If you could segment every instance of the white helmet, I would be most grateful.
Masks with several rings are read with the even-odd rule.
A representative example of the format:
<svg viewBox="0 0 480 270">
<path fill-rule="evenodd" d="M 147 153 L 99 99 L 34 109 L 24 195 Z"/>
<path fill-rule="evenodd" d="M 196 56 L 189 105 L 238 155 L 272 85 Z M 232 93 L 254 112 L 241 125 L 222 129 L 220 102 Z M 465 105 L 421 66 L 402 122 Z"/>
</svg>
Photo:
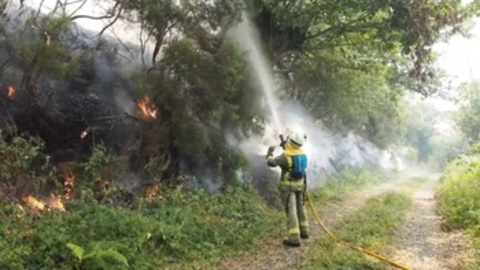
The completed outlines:
<svg viewBox="0 0 480 270">
<path fill-rule="evenodd" d="M 306 140 L 307 137 L 305 133 L 303 132 L 298 131 L 294 131 L 289 135 L 289 139 L 296 144 L 300 145 L 300 146 L 304 144 Z"/>
</svg>

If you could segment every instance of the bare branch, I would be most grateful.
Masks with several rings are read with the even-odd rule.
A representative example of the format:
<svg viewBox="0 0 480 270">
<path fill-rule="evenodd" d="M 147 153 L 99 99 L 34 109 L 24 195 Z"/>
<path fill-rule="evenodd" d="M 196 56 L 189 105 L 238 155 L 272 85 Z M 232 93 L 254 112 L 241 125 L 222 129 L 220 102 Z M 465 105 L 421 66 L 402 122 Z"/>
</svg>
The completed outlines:
<svg viewBox="0 0 480 270">
<path fill-rule="evenodd" d="M 120 45 L 121 44 L 124 49 L 129 53 L 131 57 L 133 57 L 133 53 L 131 51 L 123 42 L 116 34 L 114 31 L 111 31 L 113 35 L 114 35 L 117 40 L 117 43 L 118 41 Z M 118 52 L 116 52 L 116 54 L 124 58 L 129 61 L 131 61 L 131 59 L 127 58 L 129 57 L 123 55 Z"/>
<path fill-rule="evenodd" d="M 145 57 L 144 59 L 146 49 L 146 45 L 150 39 L 151 37 L 151 35 L 147 33 L 147 37 L 144 41 L 143 37 L 145 25 L 143 19 L 141 22 L 139 40 L 140 38 L 140 44 L 141 56 L 142 66 L 145 67 Z"/>
<path fill-rule="evenodd" d="M 77 6 L 77 10 L 76 8 L 70 15 L 69 13 L 69 17 L 71 17 L 75 15 L 81 8 L 84 8 L 82 7 L 86 4 L 87 0 L 80 0 L 83 1 L 79 6 L 78 8 Z"/>
<path fill-rule="evenodd" d="M 368 13 L 366 13 L 353 20 L 346 23 L 342 24 L 333 25 L 323 30 L 311 35 L 306 36 L 305 39 L 311 39 L 333 32 L 333 33 L 338 32 L 344 31 L 349 27 L 353 27 L 356 23 L 360 22 L 368 17 Z"/>
<path fill-rule="evenodd" d="M 155 65 L 156 58 L 159 52 L 164 40 L 166 34 L 182 20 L 179 18 L 168 27 L 166 27 L 162 30 L 161 34 L 157 36 L 157 40 L 154 49 L 152 59 L 152 65 Z"/>
<path fill-rule="evenodd" d="M 65 7 L 69 5 L 72 5 L 82 2 L 83 5 L 86 0 L 78 0 L 70 2 L 68 0 L 64 2 L 64 5 Z"/>
<path fill-rule="evenodd" d="M 71 21 L 73 21 L 77 19 L 86 19 L 97 20 L 108 19 L 112 18 L 116 16 L 116 11 L 117 9 L 120 5 L 120 0 L 117 0 L 115 4 L 111 10 L 107 12 L 107 14 L 102 16 L 98 16 L 82 15 L 71 16 Z"/>
<path fill-rule="evenodd" d="M 50 13 L 49 12 L 49 16 L 51 16 L 55 14 L 56 14 L 57 11 L 60 6 L 62 6 L 61 0 L 57 0 L 54 7 Z"/>
<path fill-rule="evenodd" d="M 110 22 L 99 32 L 98 36 L 101 37 L 105 31 L 106 30 L 112 26 L 114 24 L 115 24 L 120 17 L 123 10 L 123 6 L 122 8 L 121 6 L 116 17 Z"/>
<path fill-rule="evenodd" d="M 44 3 L 44 0 L 41 0 L 41 1 L 37 10 L 37 12 L 35 16 L 35 21 L 37 20 L 39 16 Z"/>
</svg>

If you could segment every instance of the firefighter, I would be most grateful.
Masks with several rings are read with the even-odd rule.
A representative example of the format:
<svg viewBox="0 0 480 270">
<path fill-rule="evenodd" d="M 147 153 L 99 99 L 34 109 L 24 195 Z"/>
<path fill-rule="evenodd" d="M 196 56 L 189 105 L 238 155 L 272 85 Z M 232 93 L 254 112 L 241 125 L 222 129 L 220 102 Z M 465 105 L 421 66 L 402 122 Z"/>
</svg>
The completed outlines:
<svg viewBox="0 0 480 270">
<path fill-rule="evenodd" d="M 285 208 L 287 219 L 287 225 L 288 237 L 283 241 L 283 245 L 296 247 L 300 247 L 300 238 L 305 239 L 309 237 L 308 226 L 305 207 L 304 207 L 306 187 L 306 176 L 305 171 L 307 167 L 307 157 L 302 148 L 307 136 L 302 132 L 291 132 L 289 137 L 281 145 L 284 149 L 283 153 L 278 156 L 274 157 L 273 154 L 275 147 L 269 147 L 267 154 L 267 165 L 271 167 L 279 166 L 281 168 L 280 189 L 281 199 L 285 204 Z"/>
</svg>

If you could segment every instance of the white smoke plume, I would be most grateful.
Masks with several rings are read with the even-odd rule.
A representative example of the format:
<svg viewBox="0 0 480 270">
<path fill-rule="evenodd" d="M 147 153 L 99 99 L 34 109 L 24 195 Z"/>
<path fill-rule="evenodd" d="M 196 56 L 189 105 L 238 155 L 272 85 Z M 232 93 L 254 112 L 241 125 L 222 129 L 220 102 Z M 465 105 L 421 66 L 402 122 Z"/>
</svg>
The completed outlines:
<svg viewBox="0 0 480 270">
<path fill-rule="evenodd" d="M 272 124 L 266 127 L 264 136 L 251 138 L 240 143 L 236 142 L 231 143 L 238 145 L 252 162 L 258 162 L 258 156 L 264 156 L 269 146 L 279 146 L 278 134 L 284 133 L 289 129 L 302 129 L 307 133 L 308 139 L 304 147 L 309 157 L 309 186 L 313 188 L 322 186 L 324 177 L 338 172 L 336 167 L 343 165 L 354 167 L 361 167 L 370 163 L 376 163 L 389 170 L 403 170 L 406 157 L 405 150 L 396 151 L 392 150 L 379 150 L 370 143 L 352 133 L 345 137 L 331 132 L 319 121 L 310 116 L 304 108 L 292 101 L 280 101 L 276 95 L 280 86 L 278 79 L 272 73 L 273 68 L 265 58 L 259 42 L 260 38 L 253 24 L 244 15 L 244 21 L 230 31 L 230 37 L 238 42 L 241 47 L 248 52 L 248 61 L 250 65 L 251 74 L 256 80 L 259 86 L 264 93 Z M 120 55 L 128 56 L 115 66 L 120 66 L 121 70 L 112 70 L 112 66 L 102 57 L 94 57 L 96 72 L 101 75 L 96 79 L 98 84 L 111 83 L 113 74 L 117 72 L 121 73 L 141 66 L 143 57 L 149 59 L 150 55 L 141 55 L 130 46 L 128 53 L 121 45 L 114 48 Z M 110 94 L 120 110 L 132 114 L 135 109 L 135 104 L 129 91 L 115 84 L 115 91 Z M 94 31 L 83 31 L 81 38 L 88 47 L 96 47 L 99 41 Z M 219 188 L 213 176 L 207 173 L 202 178 L 203 186 L 208 186 L 210 190 Z M 138 37 L 127 36 L 135 27 L 130 25 L 127 31 L 119 31 L 122 42 L 133 42 Z M 30 12 L 25 8 L 21 9 L 17 6 L 11 5 L 9 11 L 13 18 L 20 14 Z M 28 0 L 25 4 L 30 4 L 30 8 L 38 7 L 40 1 Z M 279 147 L 274 154 L 281 153 Z M 81 27 L 88 24 L 80 23 Z M 46 2 L 55 3 L 51 0 Z"/>
<path fill-rule="evenodd" d="M 247 53 L 247 59 L 251 71 L 264 94 L 266 104 L 270 114 L 272 125 L 267 126 L 263 137 L 250 139 L 239 144 L 242 150 L 252 162 L 258 162 L 258 156 L 264 156 L 269 146 L 278 146 L 280 142 L 277 135 L 293 130 L 300 130 L 306 132 L 308 138 L 304 148 L 309 158 L 308 176 L 310 188 L 316 188 L 322 186 L 326 176 L 338 173 L 338 167 L 342 166 L 359 168 L 369 164 L 377 164 L 388 170 L 394 170 L 398 171 L 404 169 L 404 161 L 407 157 L 405 149 L 395 150 L 381 150 L 361 137 L 351 133 L 346 136 L 332 133 L 317 120 L 310 116 L 308 112 L 298 104 L 293 101 L 280 101 L 277 97 L 277 91 L 280 86 L 276 77 L 272 75 L 273 68 L 268 62 L 261 51 L 260 39 L 257 31 L 244 12 L 242 22 L 230 31 L 230 37 L 238 43 Z M 274 154 L 281 154 L 281 149 L 277 148 Z"/>
</svg>

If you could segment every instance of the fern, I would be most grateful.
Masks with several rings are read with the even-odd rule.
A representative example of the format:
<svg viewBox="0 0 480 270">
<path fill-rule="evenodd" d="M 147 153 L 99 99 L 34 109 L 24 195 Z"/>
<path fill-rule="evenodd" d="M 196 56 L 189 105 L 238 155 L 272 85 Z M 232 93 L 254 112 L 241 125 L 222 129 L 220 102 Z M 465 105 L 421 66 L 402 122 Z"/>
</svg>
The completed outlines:
<svg viewBox="0 0 480 270">
<path fill-rule="evenodd" d="M 117 251 L 112 248 L 104 249 L 103 247 L 103 243 L 99 242 L 95 242 L 93 246 L 88 253 L 85 254 L 85 250 L 82 247 L 72 243 L 68 243 L 67 246 L 74 254 L 79 260 L 82 266 L 85 263 L 92 263 L 94 268 L 111 269 L 111 265 L 108 261 L 113 261 L 118 263 L 122 266 L 129 267 L 128 259 L 124 255 Z"/>
<path fill-rule="evenodd" d="M 81 262 L 83 260 L 84 250 L 83 248 L 79 246 L 72 243 L 68 243 L 67 246 L 74 254 L 79 260 Z"/>
</svg>

